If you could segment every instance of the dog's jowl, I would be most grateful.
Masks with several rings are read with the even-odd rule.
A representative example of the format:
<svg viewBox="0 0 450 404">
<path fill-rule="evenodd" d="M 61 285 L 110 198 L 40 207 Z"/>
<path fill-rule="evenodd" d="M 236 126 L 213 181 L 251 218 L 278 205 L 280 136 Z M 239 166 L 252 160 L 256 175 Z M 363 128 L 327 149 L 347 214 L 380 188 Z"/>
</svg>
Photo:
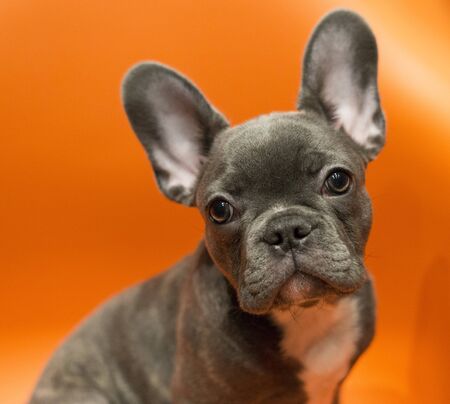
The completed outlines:
<svg viewBox="0 0 450 404">
<path fill-rule="evenodd" d="M 306 48 L 297 111 L 261 116 L 231 128 L 224 116 L 213 107 L 191 81 L 179 73 L 159 63 L 142 63 L 130 69 L 123 83 L 123 101 L 130 124 L 149 156 L 160 190 L 171 200 L 198 208 L 205 221 L 205 236 L 195 252 L 161 275 L 125 291 L 98 309 L 62 344 L 48 364 L 31 398 L 31 403 L 225 403 L 338 403 L 340 386 L 357 359 L 368 346 L 374 333 L 374 301 L 370 277 L 364 266 L 364 252 L 371 225 L 371 204 L 365 188 L 365 170 L 384 145 L 385 126 L 377 88 L 377 48 L 373 34 L 362 18 L 348 11 L 336 11 L 326 16 L 316 28 Z"/>
</svg>

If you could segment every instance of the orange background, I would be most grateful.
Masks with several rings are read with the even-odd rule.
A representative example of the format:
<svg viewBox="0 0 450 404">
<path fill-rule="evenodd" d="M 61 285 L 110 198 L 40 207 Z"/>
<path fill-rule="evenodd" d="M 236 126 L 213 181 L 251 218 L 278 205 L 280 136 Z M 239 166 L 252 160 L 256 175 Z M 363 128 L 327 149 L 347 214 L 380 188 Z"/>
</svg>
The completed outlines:
<svg viewBox="0 0 450 404">
<path fill-rule="evenodd" d="M 379 2 L 296 0 L 261 1 L 235 0 L 218 1 L 128 0 L 123 2 L 92 0 L 3 0 L 0 4 L 0 260 L 0 403 L 24 403 L 49 355 L 77 322 L 107 297 L 133 283 L 157 273 L 194 248 L 200 238 L 203 227 L 197 212 L 166 201 L 157 189 L 143 151 L 130 130 L 120 103 L 119 86 L 124 72 L 138 60 L 153 59 L 169 64 L 191 77 L 233 124 L 272 110 L 293 110 L 300 77 L 300 58 L 311 30 L 324 13 L 341 5 L 358 11 L 368 20 L 378 39 L 380 54 L 380 89 L 388 127 L 388 140 L 384 152 L 369 168 L 368 187 L 374 202 L 374 226 L 367 252 L 367 263 L 376 279 L 379 304 L 378 334 L 375 341 L 344 386 L 344 403 L 450 403 L 449 305 L 450 235 L 450 7 L 447 0 Z"/>
</svg>

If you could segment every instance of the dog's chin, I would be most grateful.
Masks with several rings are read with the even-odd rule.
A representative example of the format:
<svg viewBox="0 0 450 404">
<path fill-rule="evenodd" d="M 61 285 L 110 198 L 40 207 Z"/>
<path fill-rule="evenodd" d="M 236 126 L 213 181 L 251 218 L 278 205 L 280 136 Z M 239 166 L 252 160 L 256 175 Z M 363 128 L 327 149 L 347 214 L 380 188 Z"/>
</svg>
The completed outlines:
<svg viewBox="0 0 450 404">
<path fill-rule="evenodd" d="M 297 271 L 287 280 L 279 290 L 272 308 L 277 309 L 287 309 L 294 306 L 307 307 L 311 307 L 316 305 L 321 302 L 330 302 L 336 299 L 338 294 L 335 290 L 326 283 L 320 279 L 311 275 Z"/>
</svg>

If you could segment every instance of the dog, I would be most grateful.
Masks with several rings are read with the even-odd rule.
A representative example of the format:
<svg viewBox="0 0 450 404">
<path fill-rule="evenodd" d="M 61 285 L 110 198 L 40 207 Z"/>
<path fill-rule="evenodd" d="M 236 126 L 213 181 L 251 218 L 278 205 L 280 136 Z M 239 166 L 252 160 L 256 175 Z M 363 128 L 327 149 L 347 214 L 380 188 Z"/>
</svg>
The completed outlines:
<svg viewBox="0 0 450 404">
<path fill-rule="evenodd" d="M 377 46 L 373 33 L 361 17 L 344 9 L 325 15 L 313 32 L 304 55 L 302 83 L 296 112 L 278 112 L 260 116 L 232 128 L 222 114 L 212 106 L 192 82 L 176 71 L 159 63 L 145 62 L 132 67 L 124 79 L 122 97 L 129 122 L 149 157 L 160 189 L 170 200 L 198 208 L 205 222 L 205 235 L 195 252 L 161 275 L 129 289 L 107 302 L 84 322 L 55 353 L 45 369 L 31 397 L 31 404 L 74 403 L 225 403 L 338 403 L 340 388 L 351 368 L 373 339 L 375 324 L 375 306 L 372 280 L 364 265 L 364 252 L 371 226 L 371 203 L 365 188 L 365 169 L 381 150 L 385 141 L 385 123 L 377 87 Z"/>
</svg>

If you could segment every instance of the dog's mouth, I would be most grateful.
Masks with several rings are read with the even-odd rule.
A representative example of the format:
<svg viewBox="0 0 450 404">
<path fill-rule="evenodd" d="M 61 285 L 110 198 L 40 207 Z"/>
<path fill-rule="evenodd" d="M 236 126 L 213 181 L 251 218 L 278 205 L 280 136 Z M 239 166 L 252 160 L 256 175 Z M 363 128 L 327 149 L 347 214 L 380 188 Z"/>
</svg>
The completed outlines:
<svg viewBox="0 0 450 404">
<path fill-rule="evenodd" d="M 288 308 L 292 306 L 300 306 L 307 307 L 322 302 L 326 303 L 334 301 L 340 297 L 354 293 L 364 282 L 366 274 L 362 258 L 355 254 L 351 246 L 347 246 L 338 236 L 330 231 L 326 233 L 312 232 L 308 239 L 297 248 L 292 248 L 288 251 L 277 251 L 263 243 L 250 244 L 251 248 L 247 249 L 244 257 L 246 265 L 240 273 L 238 288 L 239 301 L 242 309 L 255 314 L 263 314 L 275 308 Z"/>
<path fill-rule="evenodd" d="M 298 271 L 296 271 L 280 288 L 274 302 L 274 307 L 279 308 L 287 308 L 293 306 L 310 307 L 315 305 L 321 301 L 337 294 L 326 282 L 314 276 Z"/>
</svg>

